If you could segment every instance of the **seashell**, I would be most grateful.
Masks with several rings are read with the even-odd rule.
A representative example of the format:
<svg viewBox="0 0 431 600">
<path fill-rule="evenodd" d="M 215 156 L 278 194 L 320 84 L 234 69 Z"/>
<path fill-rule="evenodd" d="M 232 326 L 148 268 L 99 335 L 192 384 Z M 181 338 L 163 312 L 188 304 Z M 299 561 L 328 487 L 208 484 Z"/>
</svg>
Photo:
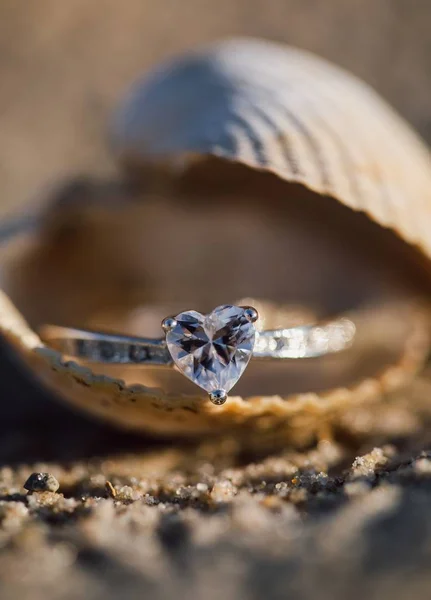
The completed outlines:
<svg viewBox="0 0 431 600">
<path fill-rule="evenodd" d="M 0 330 L 22 360 L 51 389 L 72 404 L 122 426 L 163 435 L 198 436 L 220 434 L 231 435 L 244 444 L 259 445 L 269 439 L 305 443 L 322 427 L 327 427 L 347 405 L 380 399 L 382 395 L 408 382 L 423 365 L 429 348 L 429 307 L 431 240 L 431 165 L 429 151 L 404 121 L 364 83 L 342 70 L 304 51 L 255 40 L 237 40 L 206 46 L 160 67 L 136 86 L 121 105 L 113 124 L 113 146 L 119 160 L 141 184 L 139 188 L 92 186 L 74 191 L 71 199 L 49 205 L 36 228 L 5 246 L 0 257 L 4 294 L 0 295 Z M 268 301 L 302 307 L 289 313 L 293 322 L 307 320 L 306 305 L 325 316 L 343 311 L 360 324 L 358 342 L 343 357 L 255 372 L 225 405 L 216 407 L 194 390 L 176 382 L 169 394 L 162 375 L 106 366 L 84 366 L 45 346 L 35 331 L 45 322 L 76 326 L 89 326 L 144 335 L 151 309 L 142 307 L 159 299 L 176 300 L 177 308 L 208 309 L 244 295 L 264 297 L 263 311 L 275 324 L 279 314 Z M 205 286 L 200 285 L 206 268 Z"/>
</svg>

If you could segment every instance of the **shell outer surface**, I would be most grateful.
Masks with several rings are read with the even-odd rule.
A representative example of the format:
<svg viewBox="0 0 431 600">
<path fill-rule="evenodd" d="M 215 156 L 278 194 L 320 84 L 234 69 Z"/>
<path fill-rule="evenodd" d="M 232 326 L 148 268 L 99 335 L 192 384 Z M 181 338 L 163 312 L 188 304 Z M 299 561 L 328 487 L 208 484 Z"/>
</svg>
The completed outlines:
<svg viewBox="0 0 431 600">
<path fill-rule="evenodd" d="M 113 127 L 114 146 L 120 157 L 151 163 L 164 163 L 181 170 L 198 157 L 215 156 L 273 173 L 285 180 L 300 183 L 319 194 L 331 196 L 354 210 L 362 211 L 382 226 L 391 228 L 406 241 L 419 247 L 431 257 L 431 171 L 429 150 L 404 121 L 367 85 L 345 71 L 305 51 L 258 40 L 239 39 L 210 45 L 165 64 L 136 84 L 119 109 Z"/>
</svg>

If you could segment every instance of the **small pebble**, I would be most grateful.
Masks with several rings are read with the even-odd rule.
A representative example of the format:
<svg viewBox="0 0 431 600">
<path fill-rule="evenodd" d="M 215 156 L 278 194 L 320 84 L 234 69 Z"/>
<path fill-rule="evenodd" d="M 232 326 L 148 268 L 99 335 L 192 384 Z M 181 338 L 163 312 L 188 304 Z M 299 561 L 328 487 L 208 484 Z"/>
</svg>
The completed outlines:
<svg viewBox="0 0 431 600">
<path fill-rule="evenodd" d="M 56 492 L 59 488 L 59 483 L 53 475 L 49 473 L 32 473 L 26 481 L 23 487 L 30 492 L 43 492 L 47 491 L 52 492 Z"/>
<path fill-rule="evenodd" d="M 236 494 L 237 490 L 229 480 L 222 480 L 215 483 L 210 493 L 211 501 L 218 503 L 226 502 L 231 501 L 235 494 Z"/>
</svg>

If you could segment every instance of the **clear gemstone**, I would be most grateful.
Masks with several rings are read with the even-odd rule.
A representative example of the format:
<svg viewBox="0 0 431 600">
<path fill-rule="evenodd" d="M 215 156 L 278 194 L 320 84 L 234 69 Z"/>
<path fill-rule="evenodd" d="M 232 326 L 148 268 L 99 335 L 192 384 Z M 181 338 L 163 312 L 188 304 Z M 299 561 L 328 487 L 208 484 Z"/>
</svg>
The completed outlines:
<svg viewBox="0 0 431 600">
<path fill-rule="evenodd" d="M 208 392 L 221 389 L 227 392 L 234 386 L 244 371 L 251 357 L 255 342 L 256 332 L 253 323 L 248 320 L 243 309 L 236 306 L 226 305 L 216 308 L 210 315 L 203 315 L 195 311 L 182 312 L 175 317 L 176 325 L 166 333 L 166 340 L 168 348 L 173 360 L 179 369 L 193 382 Z"/>
</svg>

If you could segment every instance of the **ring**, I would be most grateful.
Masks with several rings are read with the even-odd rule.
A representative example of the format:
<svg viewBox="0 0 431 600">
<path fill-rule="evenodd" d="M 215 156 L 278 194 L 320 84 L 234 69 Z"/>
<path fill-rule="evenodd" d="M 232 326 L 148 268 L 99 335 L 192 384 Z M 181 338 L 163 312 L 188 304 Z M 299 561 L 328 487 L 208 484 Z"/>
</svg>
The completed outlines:
<svg viewBox="0 0 431 600">
<path fill-rule="evenodd" d="M 259 316 L 257 310 L 250 306 L 222 305 L 205 315 L 193 310 L 184 311 L 173 317 L 166 317 L 162 322 L 163 338 L 145 338 L 51 325 L 44 325 L 40 331 L 41 339 L 52 348 L 82 361 L 151 367 L 175 368 L 195 384 L 207 392 L 211 401 L 217 405 L 224 404 L 230 391 L 245 371 L 250 359 L 283 360 L 320 357 L 348 349 L 353 343 L 356 331 L 354 323 L 346 317 L 320 323 L 268 330 L 259 330 Z"/>
</svg>

